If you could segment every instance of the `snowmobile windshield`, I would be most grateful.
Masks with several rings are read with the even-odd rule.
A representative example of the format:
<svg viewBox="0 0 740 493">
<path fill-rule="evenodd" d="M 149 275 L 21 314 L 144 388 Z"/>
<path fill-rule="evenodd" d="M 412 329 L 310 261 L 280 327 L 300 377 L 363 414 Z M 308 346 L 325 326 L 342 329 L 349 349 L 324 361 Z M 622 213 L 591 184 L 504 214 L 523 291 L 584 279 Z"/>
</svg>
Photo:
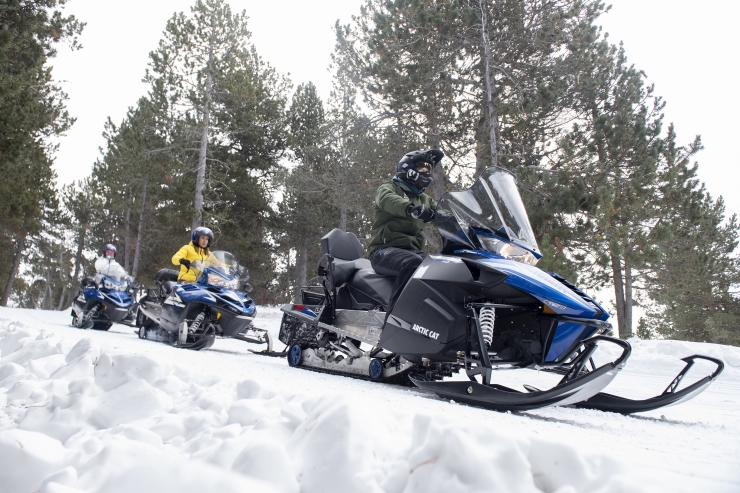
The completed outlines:
<svg viewBox="0 0 740 493">
<path fill-rule="evenodd" d="M 213 251 L 205 261 L 196 261 L 191 264 L 191 269 L 195 271 L 198 282 L 218 287 L 223 287 L 231 289 L 237 289 L 239 281 L 245 271 L 233 254 L 225 251 Z"/>
<path fill-rule="evenodd" d="M 503 168 L 491 167 L 486 169 L 468 190 L 448 192 L 440 199 L 436 224 L 441 235 L 449 241 L 458 244 L 462 247 L 488 251 L 510 259 L 534 265 L 541 256 L 513 174 Z"/>
<path fill-rule="evenodd" d="M 124 292 L 129 290 L 129 282 L 126 280 L 119 276 L 105 275 L 98 275 L 101 277 L 98 281 L 100 287 L 111 290 Z"/>
</svg>

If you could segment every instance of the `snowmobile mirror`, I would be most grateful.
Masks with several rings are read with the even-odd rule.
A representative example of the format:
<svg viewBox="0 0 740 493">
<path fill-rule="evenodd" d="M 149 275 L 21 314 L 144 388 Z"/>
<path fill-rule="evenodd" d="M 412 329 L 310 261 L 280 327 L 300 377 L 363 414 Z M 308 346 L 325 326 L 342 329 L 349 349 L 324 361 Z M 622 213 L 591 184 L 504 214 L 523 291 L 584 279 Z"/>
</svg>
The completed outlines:
<svg viewBox="0 0 740 493">
<path fill-rule="evenodd" d="M 248 283 L 244 283 L 244 284 L 241 290 L 246 293 L 249 293 L 253 290 L 253 286 L 252 285 Z"/>
</svg>

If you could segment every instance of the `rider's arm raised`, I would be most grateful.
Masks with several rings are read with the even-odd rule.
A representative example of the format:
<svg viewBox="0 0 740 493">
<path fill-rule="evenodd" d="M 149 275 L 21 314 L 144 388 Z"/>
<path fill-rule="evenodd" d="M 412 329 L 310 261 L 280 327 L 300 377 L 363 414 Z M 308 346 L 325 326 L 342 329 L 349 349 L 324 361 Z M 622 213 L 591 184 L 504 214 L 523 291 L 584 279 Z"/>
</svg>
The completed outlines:
<svg viewBox="0 0 740 493">
<path fill-rule="evenodd" d="M 379 208 L 393 215 L 404 217 L 408 217 L 407 210 L 413 204 L 404 197 L 398 195 L 395 190 L 393 184 L 388 183 L 381 186 L 378 190 L 375 201 Z"/>
</svg>

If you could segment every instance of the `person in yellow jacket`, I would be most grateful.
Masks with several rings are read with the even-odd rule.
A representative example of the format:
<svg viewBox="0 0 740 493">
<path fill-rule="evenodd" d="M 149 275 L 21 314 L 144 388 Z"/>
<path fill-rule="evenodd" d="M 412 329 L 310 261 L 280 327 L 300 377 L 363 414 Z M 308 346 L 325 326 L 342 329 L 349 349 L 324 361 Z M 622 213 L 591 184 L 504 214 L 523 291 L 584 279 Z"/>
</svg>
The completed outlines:
<svg viewBox="0 0 740 493">
<path fill-rule="evenodd" d="M 191 268 L 191 263 L 197 261 L 204 262 L 209 259 L 212 263 L 217 261 L 209 249 L 213 238 L 213 233 L 209 228 L 203 227 L 198 227 L 192 231 L 191 242 L 183 246 L 172 258 L 172 264 L 180 266 L 180 272 L 178 277 L 178 281 L 192 282 L 196 281 L 196 274 Z"/>
</svg>

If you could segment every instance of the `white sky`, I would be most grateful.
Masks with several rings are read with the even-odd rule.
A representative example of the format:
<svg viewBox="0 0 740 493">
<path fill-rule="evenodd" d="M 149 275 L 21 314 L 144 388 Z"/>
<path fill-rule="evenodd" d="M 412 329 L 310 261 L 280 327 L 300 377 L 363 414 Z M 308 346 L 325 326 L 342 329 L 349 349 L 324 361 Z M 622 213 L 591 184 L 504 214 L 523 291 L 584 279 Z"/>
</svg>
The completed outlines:
<svg viewBox="0 0 740 493">
<path fill-rule="evenodd" d="M 680 143 L 690 142 L 695 134 L 701 134 L 706 150 L 698 155 L 700 176 L 713 196 L 722 195 L 726 200 L 728 213 L 740 213 L 740 193 L 736 189 L 740 175 L 740 159 L 732 147 L 737 138 L 735 120 L 740 111 L 740 102 L 735 95 L 738 76 L 738 38 L 736 20 L 740 15 L 740 3 L 734 1 L 708 0 L 697 2 L 682 0 L 613 0 L 611 12 L 601 20 L 613 43 L 623 40 L 630 61 L 645 72 L 667 102 L 666 121 L 675 123 Z M 65 81 L 62 85 L 69 94 L 68 109 L 78 121 L 60 142 L 55 165 L 61 184 L 87 176 L 103 142 L 101 134 L 107 116 L 118 124 L 147 88 L 141 81 L 148 62 L 148 53 L 156 47 L 167 20 L 177 11 L 187 11 L 193 2 L 182 0 L 131 0 L 124 2 L 97 0 L 70 0 L 66 10 L 87 23 L 81 39 L 83 49 L 74 53 L 62 47 L 53 63 L 55 78 Z M 230 0 L 233 11 L 247 10 L 252 40 L 261 56 L 283 74 L 289 74 L 295 86 L 312 80 L 323 98 L 327 98 L 332 85 L 328 68 L 334 45 L 333 26 L 337 19 L 346 24 L 359 10 L 362 0 L 283 0 L 272 2 L 241 0 Z"/>
</svg>

